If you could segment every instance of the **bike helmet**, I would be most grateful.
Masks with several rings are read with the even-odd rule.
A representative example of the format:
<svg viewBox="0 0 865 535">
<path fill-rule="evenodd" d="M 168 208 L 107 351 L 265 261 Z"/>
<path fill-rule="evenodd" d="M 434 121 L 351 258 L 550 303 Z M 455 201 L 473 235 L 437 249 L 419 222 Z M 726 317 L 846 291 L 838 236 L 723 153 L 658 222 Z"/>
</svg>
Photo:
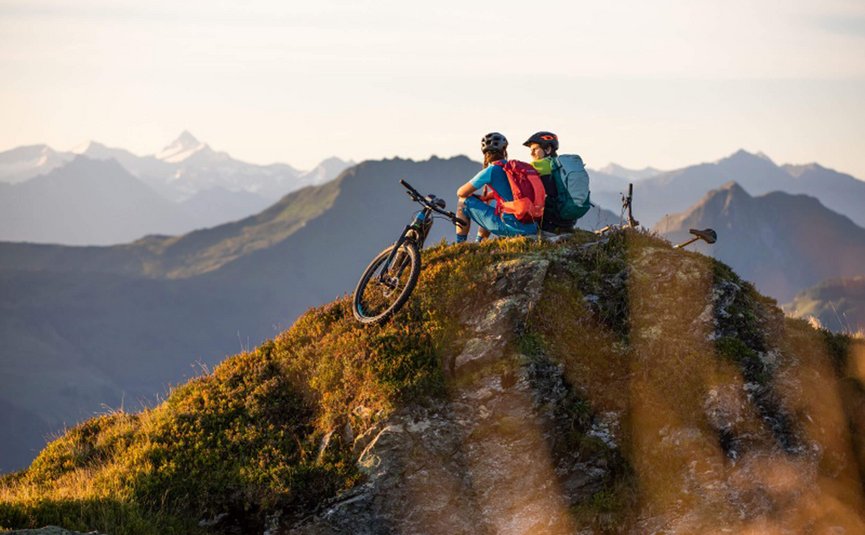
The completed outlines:
<svg viewBox="0 0 865 535">
<path fill-rule="evenodd" d="M 528 140 L 523 143 L 524 146 L 528 147 L 533 143 L 539 144 L 543 149 L 552 148 L 553 151 L 557 151 L 559 146 L 557 135 L 551 132 L 541 131 L 532 135 Z"/>
<path fill-rule="evenodd" d="M 492 132 L 483 137 L 481 143 L 482 152 L 499 151 L 503 151 L 508 147 L 508 142 L 504 135 L 497 132 Z"/>
</svg>

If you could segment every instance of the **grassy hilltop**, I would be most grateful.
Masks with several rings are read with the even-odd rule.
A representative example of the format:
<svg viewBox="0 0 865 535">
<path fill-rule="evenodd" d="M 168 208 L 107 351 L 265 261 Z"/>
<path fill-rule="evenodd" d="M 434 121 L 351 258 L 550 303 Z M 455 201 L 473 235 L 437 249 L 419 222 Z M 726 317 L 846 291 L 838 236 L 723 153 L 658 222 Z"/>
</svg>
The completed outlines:
<svg viewBox="0 0 865 535">
<path fill-rule="evenodd" d="M 595 236 L 586 232 L 553 244 L 518 238 L 424 250 L 420 282 L 405 308 L 383 327 L 362 327 L 353 320 L 348 297 L 308 311 L 289 329 L 255 350 L 232 356 L 210 372 L 174 389 L 160 405 L 140 413 L 113 412 L 86 421 L 50 443 L 28 469 L 0 479 L 0 528 L 32 528 L 52 524 L 82 531 L 96 530 L 111 534 L 260 532 L 269 527 L 287 532 L 364 485 L 373 476 L 357 462 L 376 432 L 395 416 L 441 406 L 481 376 L 497 378 L 506 389 L 517 369 L 556 370 L 564 377 L 547 443 L 552 461 L 570 469 L 554 471 L 563 489 L 585 463 L 601 468 L 591 485 L 563 493 L 568 526 L 603 531 L 690 530 L 727 525 L 740 530 L 862 528 L 865 463 L 865 351 L 860 342 L 809 327 L 804 321 L 785 319 L 779 309 L 721 263 L 697 254 L 674 250 L 665 241 L 632 231 L 592 246 Z M 478 328 L 477 315 L 501 306 L 502 266 L 540 261 L 547 265 L 539 300 L 519 320 L 508 317 L 506 347 L 484 366 L 461 372 L 458 365 Z M 554 404 L 538 393 L 537 407 Z M 510 433 L 504 418 L 493 429 Z"/>
</svg>

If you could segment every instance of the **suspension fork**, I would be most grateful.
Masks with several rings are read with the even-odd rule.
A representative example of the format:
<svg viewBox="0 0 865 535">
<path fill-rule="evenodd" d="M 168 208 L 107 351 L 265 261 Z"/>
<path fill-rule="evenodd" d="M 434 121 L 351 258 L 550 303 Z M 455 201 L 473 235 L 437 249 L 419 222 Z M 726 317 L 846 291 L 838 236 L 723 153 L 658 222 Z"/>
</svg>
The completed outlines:
<svg viewBox="0 0 865 535">
<path fill-rule="evenodd" d="M 389 271 L 391 264 L 400 248 L 404 244 L 407 239 L 408 232 L 413 229 L 413 225 L 407 225 L 395 243 L 391 251 L 384 264 L 379 276 L 379 280 L 383 282 L 386 275 Z"/>
<path fill-rule="evenodd" d="M 384 282 L 385 274 L 389 272 L 390 267 L 401 247 L 408 239 L 409 232 L 413 230 L 417 233 L 419 240 L 418 246 L 420 247 L 425 239 L 424 225 L 430 215 L 430 211 L 426 209 L 418 212 L 411 224 L 406 225 L 393 247 L 391 252 L 386 260 L 379 276 L 379 281 Z"/>
</svg>

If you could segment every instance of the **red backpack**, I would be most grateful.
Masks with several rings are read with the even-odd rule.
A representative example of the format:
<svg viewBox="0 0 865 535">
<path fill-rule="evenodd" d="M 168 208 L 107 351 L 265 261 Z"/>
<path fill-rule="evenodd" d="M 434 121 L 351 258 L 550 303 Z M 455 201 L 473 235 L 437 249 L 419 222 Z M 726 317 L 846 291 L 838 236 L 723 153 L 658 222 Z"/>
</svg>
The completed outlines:
<svg viewBox="0 0 865 535">
<path fill-rule="evenodd" d="M 538 172 L 532 165 L 518 160 L 509 160 L 505 162 L 500 160 L 493 163 L 504 170 L 508 179 L 513 195 L 513 201 L 504 201 L 497 192 L 490 187 L 496 200 L 495 212 L 500 218 L 503 213 L 513 214 L 519 222 L 528 223 L 540 221 L 543 215 L 546 193 Z"/>
</svg>

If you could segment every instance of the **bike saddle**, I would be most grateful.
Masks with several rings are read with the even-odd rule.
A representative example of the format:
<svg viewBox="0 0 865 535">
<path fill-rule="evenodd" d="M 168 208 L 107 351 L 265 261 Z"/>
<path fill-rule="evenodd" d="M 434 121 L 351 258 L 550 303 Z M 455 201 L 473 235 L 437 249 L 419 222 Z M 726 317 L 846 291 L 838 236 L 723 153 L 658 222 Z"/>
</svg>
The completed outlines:
<svg viewBox="0 0 865 535">
<path fill-rule="evenodd" d="M 709 228 L 709 229 L 700 230 L 696 229 L 690 229 L 689 232 L 697 238 L 701 239 L 705 241 L 710 244 L 714 244 L 717 239 L 717 235 L 714 230 Z"/>
</svg>

